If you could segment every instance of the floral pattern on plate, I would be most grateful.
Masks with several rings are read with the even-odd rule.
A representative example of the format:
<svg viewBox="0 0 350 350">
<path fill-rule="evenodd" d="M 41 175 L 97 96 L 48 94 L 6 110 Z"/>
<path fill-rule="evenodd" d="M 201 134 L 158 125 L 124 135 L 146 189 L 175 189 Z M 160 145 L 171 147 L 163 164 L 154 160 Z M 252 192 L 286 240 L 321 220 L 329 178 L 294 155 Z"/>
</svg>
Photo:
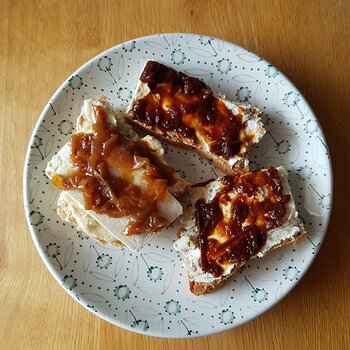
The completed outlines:
<svg viewBox="0 0 350 350">
<path fill-rule="evenodd" d="M 54 277 L 71 296 L 96 315 L 116 325 L 136 332 L 163 337 L 189 337 L 206 335 L 226 330 L 240 325 L 259 315 L 281 300 L 298 282 L 310 265 L 319 249 L 327 228 L 332 200 L 332 172 L 327 145 L 321 127 L 307 102 L 294 85 L 276 68 L 257 55 L 231 43 L 219 39 L 193 34 L 161 34 L 127 42 L 110 49 L 89 61 L 68 78 L 47 104 L 36 126 L 29 144 L 24 173 L 25 210 L 33 239 L 42 258 Z M 176 235 L 176 223 L 155 239 L 139 253 L 99 245 L 86 235 L 60 219 L 56 213 L 56 203 L 59 192 L 44 175 L 46 163 L 67 141 L 72 133 L 84 99 L 106 95 L 120 112 L 125 110 L 131 98 L 144 63 L 150 59 L 157 60 L 205 81 L 214 91 L 224 93 L 227 98 L 243 102 L 247 101 L 261 109 L 267 133 L 250 157 L 252 169 L 282 165 L 288 170 L 290 183 L 297 207 L 308 231 L 308 236 L 297 245 L 282 248 L 261 259 L 253 259 L 222 288 L 212 294 L 196 297 L 189 292 L 187 277 L 173 245 Z M 181 172 L 188 181 L 195 183 L 219 176 L 220 172 L 193 152 L 164 144 L 168 161 Z"/>
</svg>

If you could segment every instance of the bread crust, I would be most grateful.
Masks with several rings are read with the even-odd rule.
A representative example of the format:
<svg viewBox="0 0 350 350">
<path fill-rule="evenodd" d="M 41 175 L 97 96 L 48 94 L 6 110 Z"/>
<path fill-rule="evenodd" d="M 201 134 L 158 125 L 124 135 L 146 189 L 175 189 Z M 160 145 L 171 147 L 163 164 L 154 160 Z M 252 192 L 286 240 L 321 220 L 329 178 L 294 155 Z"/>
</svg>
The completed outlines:
<svg viewBox="0 0 350 350">
<path fill-rule="evenodd" d="M 99 244 L 103 245 L 107 245 L 112 246 L 116 248 L 122 248 L 126 246 L 120 241 L 116 239 L 112 241 L 112 240 L 108 242 L 104 240 L 93 237 L 91 238 L 95 239 Z"/>
</svg>

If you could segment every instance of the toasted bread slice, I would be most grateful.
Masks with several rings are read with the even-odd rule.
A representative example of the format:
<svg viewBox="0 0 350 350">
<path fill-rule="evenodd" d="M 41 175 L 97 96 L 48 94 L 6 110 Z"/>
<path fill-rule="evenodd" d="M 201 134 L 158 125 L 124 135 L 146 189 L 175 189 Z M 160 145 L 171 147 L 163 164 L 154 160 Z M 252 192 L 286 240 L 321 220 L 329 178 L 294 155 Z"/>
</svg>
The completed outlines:
<svg viewBox="0 0 350 350">
<path fill-rule="evenodd" d="M 262 257 L 270 251 L 291 243 L 296 243 L 306 232 L 297 212 L 287 179 L 287 173 L 284 168 L 278 167 L 238 176 L 227 176 L 202 185 L 197 185 L 190 190 L 187 199 L 187 208 L 180 219 L 183 223 L 178 232 L 179 239 L 174 244 L 176 250 L 180 252 L 185 269 L 188 273 L 190 289 L 193 294 L 198 295 L 210 292 L 218 288 L 233 275 L 249 260 L 256 257 Z"/>
<path fill-rule="evenodd" d="M 127 234 L 130 223 L 136 220 L 129 216 L 112 217 L 103 213 L 85 209 L 84 204 L 84 194 L 78 189 L 69 189 L 59 197 L 57 212 L 62 219 L 71 223 L 88 234 L 93 238 L 103 244 L 109 244 L 115 246 L 125 245 L 132 250 L 138 251 L 156 235 L 162 227 L 166 226 L 176 219 L 182 212 L 182 207 L 175 197 L 180 194 L 188 187 L 188 183 L 179 176 L 176 171 L 167 165 L 164 159 L 164 151 L 159 141 L 148 135 L 140 140 L 137 134 L 131 129 L 129 125 L 124 123 L 122 118 L 115 113 L 111 105 L 105 98 L 101 97 L 97 100 L 86 100 L 83 105 L 82 112 L 77 121 L 77 127 L 78 135 L 90 135 L 93 131 L 93 126 L 97 121 L 96 108 L 102 109 L 108 125 L 118 125 L 118 132 L 122 133 L 124 142 L 127 145 L 139 142 L 148 149 L 148 154 L 152 156 L 152 161 L 140 157 L 135 168 L 130 168 L 126 173 L 112 163 L 107 165 L 110 178 L 128 177 L 129 181 L 141 191 L 147 191 L 143 173 L 149 171 L 148 162 L 156 161 L 158 165 L 166 168 L 171 177 L 171 182 L 157 203 L 158 215 L 164 223 L 158 226 L 156 231 L 131 235 Z M 56 154 L 48 164 L 45 171 L 47 176 L 56 184 L 62 184 L 56 179 L 62 179 L 70 175 L 75 168 L 72 159 L 72 146 L 70 141 Z M 105 184 L 104 179 L 100 178 L 101 182 Z"/>
<path fill-rule="evenodd" d="M 248 152 L 252 145 L 260 140 L 265 133 L 262 121 L 259 116 L 260 112 L 257 108 L 251 107 L 248 103 L 238 104 L 228 100 L 224 97 L 216 94 L 200 80 L 182 73 L 155 61 L 148 61 L 141 74 L 134 96 L 127 109 L 126 118 L 133 124 L 150 134 L 162 140 L 182 147 L 195 149 L 203 157 L 212 161 L 215 166 L 228 174 L 244 173 L 248 171 Z"/>
</svg>

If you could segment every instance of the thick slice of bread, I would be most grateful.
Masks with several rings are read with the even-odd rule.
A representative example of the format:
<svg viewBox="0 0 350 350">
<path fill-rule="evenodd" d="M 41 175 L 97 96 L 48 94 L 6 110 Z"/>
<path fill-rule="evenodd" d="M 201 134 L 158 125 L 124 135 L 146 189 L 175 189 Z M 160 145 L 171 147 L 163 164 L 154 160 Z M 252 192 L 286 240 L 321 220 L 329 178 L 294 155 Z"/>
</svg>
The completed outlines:
<svg viewBox="0 0 350 350">
<path fill-rule="evenodd" d="M 151 232 L 132 235 L 126 235 L 131 218 L 127 217 L 113 218 L 109 217 L 84 208 L 84 198 L 81 192 L 74 190 L 65 191 L 59 198 L 57 212 L 62 219 L 71 223 L 88 234 L 93 238 L 103 244 L 109 244 L 117 247 L 125 245 L 132 250 L 138 251 L 154 237 L 159 232 Z M 116 115 L 111 105 L 105 98 L 102 97 L 97 100 L 86 100 L 83 105 L 82 112 L 77 121 L 77 132 L 86 133 L 92 133 L 92 124 L 96 123 L 96 118 L 94 106 L 102 107 L 108 117 L 108 123 L 113 124 L 118 124 L 118 129 L 123 135 L 131 140 L 139 140 L 138 136 L 128 125 L 124 123 L 122 118 Z M 182 214 L 182 206 L 174 196 L 181 195 L 188 185 L 174 170 L 173 178 L 176 180 L 172 186 L 168 188 L 168 193 L 158 205 L 158 212 L 160 216 L 166 219 L 168 224 L 174 221 L 178 216 Z M 56 176 L 66 176 L 74 167 L 71 158 L 71 148 L 69 142 L 48 162 L 45 172 L 48 177 L 52 179 Z M 161 163 L 167 165 L 164 159 L 164 151 L 159 141 L 150 136 L 146 136 L 143 140 Z M 146 185 L 142 181 L 142 175 L 143 167 L 133 170 L 133 180 L 137 186 L 142 186 Z M 110 168 L 110 172 L 115 173 L 118 177 L 118 169 Z"/>
<path fill-rule="evenodd" d="M 291 196 L 289 200 L 285 205 L 286 212 L 280 225 L 271 229 L 266 231 L 266 240 L 258 251 L 245 260 L 239 259 L 236 262 L 233 258 L 228 264 L 227 261 L 223 264 L 223 271 L 221 275 L 217 276 L 203 270 L 201 266 L 201 247 L 199 225 L 196 219 L 197 214 L 196 209 L 196 202 L 202 200 L 206 203 L 210 204 L 218 193 L 224 189 L 223 178 L 201 185 L 194 186 L 189 192 L 187 198 L 183 204 L 187 207 L 180 219 L 183 224 L 180 228 L 178 232 L 179 239 L 174 244 L 175 248 L 181 255 L 184 267 L 188 274 L 190 289 L 193 294 L 198 295 L 204 294 L 212 291 L 218 288 L 228 279 L 238 271 L 249 259 L 257 257 L 262 257 L 271 251 L 278 248 L 291 243 L 295 243 L 306 233 L 303 225 L 298 215 L 292 195 L 288 184 L 287 173 L 284 168 L 278 166 L 277 170 L 280 181 L 283 187 L 283 195 Z M 270 195 L 268 190 L 263 187 L 258 189 L 253 194 L 251 193 L 244 198 L 260 198 L 258 201 L 263 203 Z M 225 221 L 232 213 L 232 206 L 228 206 L 228 213 L 221 206 L 221 210 Z M 233 205 L 238 192 L 229 193 L 229 202 Z M 216 234 L 213 239 L 220 241 L 223 238 Z M 221 232 L 215 231 L 218 225 L 211 232 Z M 269 216 L 268 212 L 262 214 Z M 241 227 L 246 227 L 244 222 Z M 247 251 L 251 248 L 247 246 Z"/>
<path fill-rule="evenodd" d="M 259 116 L 261 112 L 256 108 L 252 107 L 247 103 L 236 103 L 228 100 L 223 96 L 213 93 L 210 88 L 198 79 L 176 71 L 171 68 L 157 62 L 149 61 L 145 66 L 139 80 L 132 100 L 127 109 L 126 118 L 134 125 L 146 132 L 162 140 L 182 147 L 195 149 L 203 157 L 212 161 L 214 166 L 229 174 L 243 173 L 249 171 L 248 153 L 252 145 L 258 142 L 266 132 Z M 158 86 L 150 80 L 150 76 L 158 79 Z M 190 134 L 182 133 L 181 128 L 190 129 Z M 188 85 L 198 86 L 188 93 Z M 189 112 L 184 109 L 187 103 L 188 110 L 195 108 L 194 112 Z M 239 134 L 234 135 L 235 128 L 240 128 Z M 214 115 L 215 122 L 210 122 L 211 115 Z M 168 125 L 169 119 L 177 122 Z M 228 123 L 219 129 L 220 123 Z M 163 91 L 170 91 L 169 96 Z M 173 76 L 175 76 L 176 86 L 175 85 Z M 162 126 L 167 124 L 166 129 Z"/>
</svg>

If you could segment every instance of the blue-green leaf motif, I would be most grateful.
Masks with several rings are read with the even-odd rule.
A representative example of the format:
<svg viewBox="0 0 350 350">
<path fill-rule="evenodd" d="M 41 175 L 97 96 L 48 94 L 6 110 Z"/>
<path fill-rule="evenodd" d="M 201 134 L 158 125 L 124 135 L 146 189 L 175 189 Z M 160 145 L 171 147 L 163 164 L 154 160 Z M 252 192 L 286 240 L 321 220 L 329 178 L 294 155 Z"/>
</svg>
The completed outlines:
<svg viewBox="0 0 350 350">
<path fill-rule="evenodd" d="M 140 269 L 139 266 L 139 260 L 137 256 L 136 257 L 133 264 L 132 271 L 132 282 L 135 287 L 137 283 L 138 282 Z"/>
<path fill-rule="evenodd" d="M 89 271 L 90 274 L 96 279 L 102 281 L 111 282 L 115 282 L 116 280 L 112 277 L 109 275 L 99 272 L 93 271 Z"/>
<path fill-rule="evenodd" d="M 69 245 L 68 246 L 66 250 L 65 249 L 64 258 L 64 267 L 66 267 L 70 262 L 73 254 L 73 250 L 74 244 L 73 242 Z"/>
<path fill-rule="evenodd" d="M 81 293 L 80 296 L 91 302 L 100 303 L 104 303 L 108 300 L 105 297 L 99 294 L 95 293 Z"/>
</svg>

